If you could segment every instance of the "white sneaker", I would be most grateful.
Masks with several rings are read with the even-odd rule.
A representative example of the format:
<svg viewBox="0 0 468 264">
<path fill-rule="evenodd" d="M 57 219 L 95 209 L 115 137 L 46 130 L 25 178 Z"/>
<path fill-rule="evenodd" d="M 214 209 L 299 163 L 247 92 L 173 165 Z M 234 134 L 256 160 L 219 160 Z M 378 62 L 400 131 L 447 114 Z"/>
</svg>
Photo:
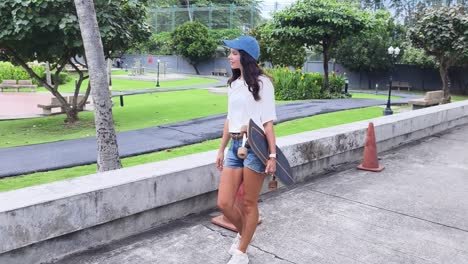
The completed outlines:
<svg viewBox="0 0 468 264">
<path fill-rule="evenodd" d="M 249 263 L 249 259 L 246 253 L 244 253 L 236 249 L 230 260 L 227 264 L 247 264 Z"/>
<path fill-rule="evenodd" d="M 230 253 L 228 254 L 234 255 L 235 251 L 238 250 L 240 243 L 240 241 L 241 237 L 239 233 L 238 232 L 235 238 L 234 238 L 231 246 L 228 252 Z"/>
</svg>

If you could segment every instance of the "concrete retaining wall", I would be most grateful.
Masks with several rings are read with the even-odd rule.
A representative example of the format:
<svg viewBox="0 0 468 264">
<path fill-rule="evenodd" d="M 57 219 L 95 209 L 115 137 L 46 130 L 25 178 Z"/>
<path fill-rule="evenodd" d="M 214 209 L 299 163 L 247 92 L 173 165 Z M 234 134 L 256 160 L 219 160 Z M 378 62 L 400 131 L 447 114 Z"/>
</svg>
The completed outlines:
<svg viewBox="0 0 468 264">
<path fill-rule="evenodd" d="M 214 165 L 216 150 L 174 159 L 127 168 L 8 192 L 0 193 L 0 263 L 20 264 L 47 262 L 69 254 L 100 245 L 147 230 L 176 218 L 214 208 L 216 204 L 216 192 L 219 176 Z M 341 164 L 360 160 L 365 139 L 368 121 L 363 121 L 279 138 L 278 142 L 289 159 L 294 171 L 294 176 L 299 182 L 312 178 Z M 468 102 L 459 102 L 373 119 L 379 151 L 384 151 L 415 140 L 464 124 L 468 124 Z"/>
</svg>

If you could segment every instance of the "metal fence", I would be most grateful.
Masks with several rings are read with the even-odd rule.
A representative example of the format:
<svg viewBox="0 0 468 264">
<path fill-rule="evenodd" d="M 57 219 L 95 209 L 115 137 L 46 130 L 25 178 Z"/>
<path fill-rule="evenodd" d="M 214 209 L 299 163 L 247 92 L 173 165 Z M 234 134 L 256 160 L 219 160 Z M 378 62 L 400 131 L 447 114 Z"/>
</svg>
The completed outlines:
<svg viewBox="0 0 468 264">
<path fill-rule="evenodd" d="M 295 0 L 284 0 L 280 1 L 263 3 L 254 3 L 250 5 L 220 4 L 209 4 L 204 6 L 190 5 L 182 5 L 166 7 L 152 6 L 149 10 L 149 22 L 152 27 L 154 33 L 167 31 L 171 32 L 177 27 L 186 22 L 197 20 L 206 26 L 210 29 L 240 29 L 245 31 L 254 27 L 266 19 L 271 18 L 276 11 L 282 10 L 297 1 Z M 446 6 L 461 5 L 468 6 L 468 0 L 348 0 L 359 4 L 362 9 L 374 10 L 385 9 L 389 10 L 396 19 L 404 23 L 411 23 L 411 18 L 416 11 L 424 7 L 431 6 Z"/>
<path fill-rule="evenodd" d="M 151 6 L 149 12 L 149 22 L 153 29 L 153 33 L 157 33 L 167 31 L 172 31 L 177 27 L 186 22 L 197 20 L 206 26 L 210 29 L 240 29 L 244 31 L 253 28 L 267 18 L 270 18 L 274 12 L 282 9 L 288 6 L 296 0 L 286 0 L 288 1 L 277 2 L 270 4 L 253 4 L 249 5 L 221 4 L 210 4 L 205 6 L 189 5 L 184 5 L 165 7 Z"/>
</svg>

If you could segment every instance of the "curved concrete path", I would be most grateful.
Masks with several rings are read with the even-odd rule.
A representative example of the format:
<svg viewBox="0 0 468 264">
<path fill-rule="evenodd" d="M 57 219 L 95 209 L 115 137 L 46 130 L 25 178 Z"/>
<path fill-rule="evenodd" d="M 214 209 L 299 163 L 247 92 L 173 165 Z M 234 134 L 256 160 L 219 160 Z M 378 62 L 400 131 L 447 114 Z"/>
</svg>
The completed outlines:
<svg viewBox="0 0 468 264">
<path fill-rule="evenodd" d="M 77 139 L 48 143 L 0 149 L 0 177 L 12 176 L 42 171 L 46 171 L 95 163 L 97 154 L 95 136 Z M 222 132 L 225 114 L 211 116 L 177 123 L 130 131 L 117 133 L 120 157 L 128 157 L 196 143 L 211 139 L 219 138 Z M 277 105 L 278 122 L 286 121 L 318 114 L 385 104 L 385 100 L 361 99 L 336 99 L 332 100 L 313 100 L 305 102 Z M 405 103 L 406 99 L 393 103 Z"/>
</svg>

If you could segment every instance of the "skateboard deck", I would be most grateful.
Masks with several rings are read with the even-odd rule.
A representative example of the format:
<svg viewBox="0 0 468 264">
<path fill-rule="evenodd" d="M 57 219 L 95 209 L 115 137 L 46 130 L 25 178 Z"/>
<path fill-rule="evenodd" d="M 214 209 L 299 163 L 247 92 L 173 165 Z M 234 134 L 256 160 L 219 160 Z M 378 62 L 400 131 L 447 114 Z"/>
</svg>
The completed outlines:
<svg viewBox="0 0 468 264">
<path fill-rule="evenodd" d="M 268 159 L 269 153 L 269 149 L 267 141 L 265 134 L 261 128 L 251 119 L 250 120 L 248 130 L 248 144 L 252 150 L 258 157 L 265 166 L 266 166 Z M 283 153 L 278 146 L 276 146 L 277 160 L 275 176 L 280 180 L 283 184 L 288 185 L 294 184 L 294 180 L 292 176 L 292 170 L 288 161 Z"/>
</svg>

